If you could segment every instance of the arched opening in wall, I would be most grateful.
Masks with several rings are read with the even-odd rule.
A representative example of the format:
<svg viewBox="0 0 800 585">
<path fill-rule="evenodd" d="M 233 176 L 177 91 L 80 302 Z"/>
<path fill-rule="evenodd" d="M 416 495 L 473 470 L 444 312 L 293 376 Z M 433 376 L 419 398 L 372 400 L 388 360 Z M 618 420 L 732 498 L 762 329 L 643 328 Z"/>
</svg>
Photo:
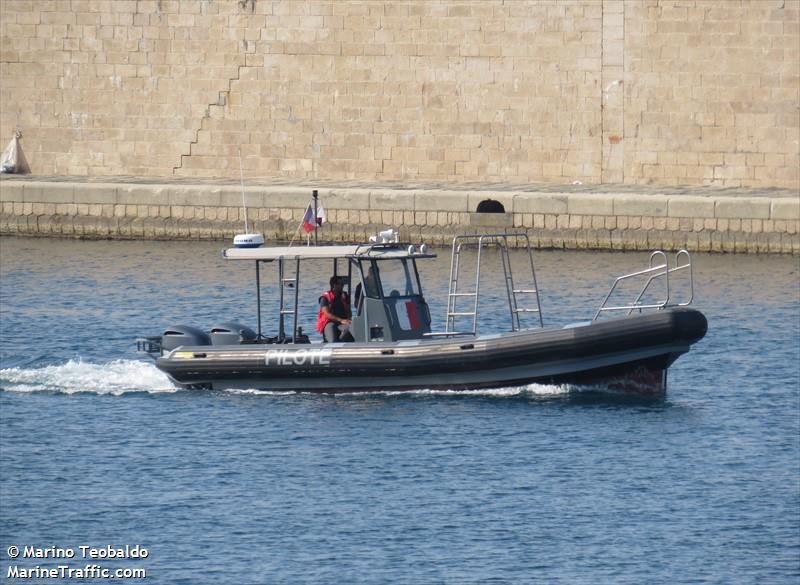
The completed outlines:
<svg viewBox="0 0 800 585">
<path fill-rule="evenodd" d="M 479 213 L 505 213 L 505 210 L 503 204 L 495 200 L 491 199 L 487 199 L 480 202 L 477 207 L 476 212 Z"/>
</svg>

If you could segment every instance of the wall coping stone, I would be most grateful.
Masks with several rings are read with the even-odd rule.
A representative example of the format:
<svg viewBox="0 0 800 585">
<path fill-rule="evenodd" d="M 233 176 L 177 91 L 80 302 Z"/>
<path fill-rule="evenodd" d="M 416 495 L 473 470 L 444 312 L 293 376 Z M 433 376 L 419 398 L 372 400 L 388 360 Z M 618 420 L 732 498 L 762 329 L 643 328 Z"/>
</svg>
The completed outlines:
<svg viewBox="0 0 800 585">
<path fill-rule="evenodd" d="M 741 197 L 800 198 L 800 183 L 795 189 L 704 186 L 677 186 L 626 184 L 598 184 L 536 183 L 520 184 L 487 182 L 483 183 L 391 182 L 299 180 L 260 177 L 262 178 L 245 178 L 245 187 L 274 189 L 285 192 L 296 189 L 310 193 L 312 189 L 325 190 L 347 190 L 364 189 L 369 190 L 480 192 L 512 192 L 516 194 L 534 193 L 541 194 L 586 194 L 655 195 L 674 196 L 687 195 L 709 197 Z M 155 177 L 109 176 L 100 177 L 41 175 L 14 175 L 0 174 L 0 191 L 6 184 L 29 183 L 67 183 L 123 185 L 179 185 L 200 187 L 225 186 L 240 189 L 240 178 L 198 177 Z"/>
</svg>

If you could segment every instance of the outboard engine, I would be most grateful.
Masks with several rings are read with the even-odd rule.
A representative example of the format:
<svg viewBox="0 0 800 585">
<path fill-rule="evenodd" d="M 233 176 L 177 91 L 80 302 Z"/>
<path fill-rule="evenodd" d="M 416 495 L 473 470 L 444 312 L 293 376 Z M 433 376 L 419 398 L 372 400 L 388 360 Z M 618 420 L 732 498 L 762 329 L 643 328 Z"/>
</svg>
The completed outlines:
<svg viewBox="0 0 800 585">
<path fill-rule="evenodd" d="M 253 342 L 257 339 L 256 333 L 251 329 L 239 323 L 233 322 L 216 323 L 211 329 L 210 336 L 210 343 L 213 345 L 237 345 L 242 343 Z"/>
<path fill-rule="evenodd" d="M 163 333 L 161 339 L 161 347 L 163 352 L 171 351 L 180 346 L 194 346 L 211 345 L 211 340 L 209 336 L 201 330 L 194 327 L 181 325 L 166 329 Z"/>
</svg>

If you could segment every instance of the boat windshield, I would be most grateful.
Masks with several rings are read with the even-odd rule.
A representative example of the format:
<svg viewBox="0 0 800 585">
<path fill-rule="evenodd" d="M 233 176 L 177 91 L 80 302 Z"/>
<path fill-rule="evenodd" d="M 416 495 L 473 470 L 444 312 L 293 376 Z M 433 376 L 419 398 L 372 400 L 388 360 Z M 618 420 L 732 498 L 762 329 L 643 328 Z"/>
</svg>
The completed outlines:
<svg viewBox="0 0 800 585">
<path fill-rule="evenodd" d="M 391 259 L 374 263 L 378 266 L 379 278 L 384 297 L 408 296 L 420 294 L 415 271 L 407 259 Z"/>
</svg>

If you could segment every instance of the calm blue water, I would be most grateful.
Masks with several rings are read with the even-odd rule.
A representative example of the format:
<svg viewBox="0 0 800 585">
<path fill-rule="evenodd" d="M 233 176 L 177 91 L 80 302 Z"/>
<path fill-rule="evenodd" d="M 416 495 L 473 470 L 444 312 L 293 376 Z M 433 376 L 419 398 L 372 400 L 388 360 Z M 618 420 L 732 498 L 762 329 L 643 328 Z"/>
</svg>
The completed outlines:
<svg viewBox="0 0 800 585">
<path fill-rule="evenodd" d="M 0 238 L 0 582 L 71 582 L 7 578 L 10 565 L 54 567 L 65 560 L 8 559 L 8 546 L 66 547 L 143 545 L 150 552 L 147 560 L 93 561 L 107 568 L 145 568 L 150 583 L 455 583 L 797 583 L 800 579 L 800 302 L 798 258 L 695 255 L 695 305 L 709 316 L 709 335 L 671 369 L 667 400 L 641 403 L 569 388 L 541 386 L 459 395 L 421 391 L 413 395 L 323 396 L 236 392 L 177 391 L 146 359 L 134 355 L 133 338 L 179 322 L 208 327 L 215 321 L 238 319 L 254 325 L 252 268 L 222 261 L 219 243 L 88 242 Z M 546 325 L 590 318 L 614 276 L 643 267 L 647 254 L 540 252 L 536 257 Z M 440 322 L 450 254 L 448 250 L 422 271 L 435 318 Z M 502 304 L 481 306 L 490 330 L 503 330 Z M 309 274 L 309 307 L 328 274 L 327 267 Z M 77 559 L 66 563 L 81 568 L 88 562 Z M 265 331 L 275 330 L 265 313 Z"/>
</svg>

